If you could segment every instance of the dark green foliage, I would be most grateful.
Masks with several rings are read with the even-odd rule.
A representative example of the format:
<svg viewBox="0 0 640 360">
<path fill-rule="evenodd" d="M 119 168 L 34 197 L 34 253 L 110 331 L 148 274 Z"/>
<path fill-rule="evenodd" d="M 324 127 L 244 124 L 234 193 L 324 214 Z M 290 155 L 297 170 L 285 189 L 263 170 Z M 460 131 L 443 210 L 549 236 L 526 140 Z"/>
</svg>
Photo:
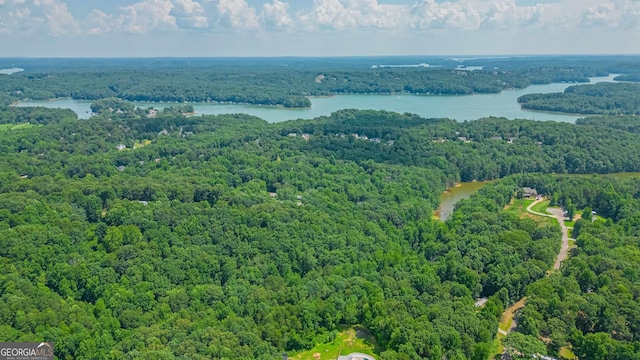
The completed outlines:
<svg viewBox="0 0 640 360">
<path fill-rule="evenodd" d="M 0 106 L 0 124 L 19 124 L 23 123 L 38 124 L 44 124 L 59 123 L 65 121 L 77 120 L 77 114 L 71 110 L 65 109 L 50 109 L 42 107 L 4 107 Z"/>
<path fill-rule="evenodd" d="M 614 80 L 619 81 L 639 82 L 640 82 L 640 73 L 632 73 L 634 74 L 630 74 L 620 75 L 615 77 Z"/>
<path fill-rule="evenodd" d="M 582 114 L 625 115 L 640 115 L 640 84 L 628 83 L 598 83 L 587 85 L 578 85 L 569 87 L 562 93 L 540 94 L 529 94 L 519 97 L 518 101 L 523 108 L 537 110 L 561 112 L 567 113 Z"/>
<path fill-rule="evenodd" d="M 52 340 L 60 358 L 167 358 L 274 359 L 283 351 L 307 349 L 344 327 L 363 325 L 377 338 L 382 358 L 479 359 L 489 354 L 501 312 L 513 301 L 539 288 L 551 296 L 556 290 L 541 281 L 560 247 L 560 229 L 543 226 L 501 211 L 522 186 L 536 187 L 541 193 L 558 193 L 558 202 L 593 207 L 599 214 L 619 221 L 613 228 L 633 234 L 637 182 L 583 177 L 564 180 L 526 172 L 581 172 L 635 168 L 640 145 L 634 135 L 615 130 L 605 133 L 593 126 L 486 119 L 465 123 L 384 112 L 343 111 L 321 119 L 274 124 L 246 115 L 185 117 L 175 108 L 150 119 L 135 111 L 117 116 L 99 116 L 85 121 L 61 122 L 4 134 L 0 144 L 0 333 L 4 340 Z M 572 299 L 584 289 L 587 295 L 607 288 L 622 292 L 619 283 L 632 290 L 628 279 L 640 278 L 632 263 L 611 273 L 604 270 L 609 263 L 582 263 L 558 300 Z M 430 217 L 444 188 L 461 179 L 493 178 L 516 174 L 488 185 L 460 205 L 447 223 L 434 222 Z M 522 329 L 530 337 L 551 333 L 555 345 L 571 341 L 561 323 L 550 321 L 539 312 L 528 311 Z M 596 331 L 607 332 L 619 325 L 609 311 Z M 581 236 L 579 245 L 586 250 L 610 246 Z M 482 310 L 474 307 L 474 297 L 490 298 Z M 490 140 L 494 136 L 518 136 L 515 142 Z M 586 330 L 594 326 L 589 317 L 575 327 Z M 474 140 L 469 144 L 455 141 L 458 132 Z M 151 144 L 134 150 L 132 144 L 151 139 Z M 625 313 L 629 324 L 638 319 Z M 627 153 L 615 154 L 624 145 Z M 590 232 L 588 223 L 579 232 Z"/>
<path fill-rule="evenodd" d="M 518 319 L 518 332 L 531 335 L 534 322 L 539 335 L 550 340 L 547 352 L 556 355 L 562 346 L 571 345 L 574 353 L 581 359 L 640 359 L 640 305 L 636 295 L 640 290 L 640 265 L 638 258 L 640 220 L 640 202 L 637 197 L 639 187 L 638 178 L 621 178 L 595 177 L 573 177 L 547 178 L 547 186 L 556 188 L 565 204 L 573 203 L 579 206 L 590 204 L 602 215 L 620 219 L 615 224 L 612 220 L 590 222 L 586 216 L 576 222 L 573 234 L 577 239 L 577 247 L 559 272 L 530 285 L 527 290 L 527 304 Z M 585 211 L 592 211 L 588 206 Z"/>
<path fill-rule="evenodd" d="M 91 103 L 91 108 L 92 112 L 96 113 L 109 112 L 129 112 L 134 110 L 135 106 L 131 103 L 127 101 L 116 98 L 106 98 L 104 99 L 97 100 Z"/>
<path fill-rule="evenodd" d="M 622 130 L 634 133 L 640 133 L 640 117 L 636 116 L 597 116 L 595 117 L 589 117 L 577 120 L 575 124 L 584 125 L 591 125 L 596 126 L 607 127 Z"/>
</svg>

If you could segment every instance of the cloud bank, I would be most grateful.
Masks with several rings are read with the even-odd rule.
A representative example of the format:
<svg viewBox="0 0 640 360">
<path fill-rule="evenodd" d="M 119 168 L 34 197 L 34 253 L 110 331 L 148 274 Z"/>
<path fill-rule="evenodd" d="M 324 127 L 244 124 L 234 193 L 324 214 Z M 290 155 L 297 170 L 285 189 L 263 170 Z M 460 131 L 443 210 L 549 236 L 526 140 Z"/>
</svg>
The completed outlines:
<svg viewBox="0 0 640 360">
<path fill-rule="evenodd" d="M 105 2 L 85 0 L 0 0 L 0 56 L 64 54 L 78 56 L 172 56 L 176 53 L 201 56 L 327 55 L 471 53 L 476 54 L 515 53 L 640 53 L 640 43 L 634 40 L 640 37 L 640 0 L 294 0 L 117 0 L 118 6 Z"/>
<path fill-rule="evenodd" d="M 439 2 L 432 0 L 421 0 L 399 4 L 387 4 L 377 0 L 315 0 L 305 9 L 293 13 L 289 3 L 283 0 L 273 0 L 256 7 L 244 0 L 141 0 L 119 8 L 110 14 L 98 8 L 82 17 L 74 17 L 63 0 L 0 0 L 0 32 L 8 35 L 43 34 L 49 36 L 86 35 L 98 35 L 116 32 L 135 34 L 148 34 L 152 32 L 183 31 L 311 31 L 328 30 L 345 31 L 375 29 L 407 31 L 438 29 L 475 30 L 492 29 L 523 30 L 541 28 L 548 30 L 587 27 L 596 27 L 612 29 L 638 29 L 640 25 L 640 1 L 628 0 L 562 0 L 555 2 L 542 2 L 531 5 L 519 5 L 517 0 L 454 0 Z"/>
</svg>

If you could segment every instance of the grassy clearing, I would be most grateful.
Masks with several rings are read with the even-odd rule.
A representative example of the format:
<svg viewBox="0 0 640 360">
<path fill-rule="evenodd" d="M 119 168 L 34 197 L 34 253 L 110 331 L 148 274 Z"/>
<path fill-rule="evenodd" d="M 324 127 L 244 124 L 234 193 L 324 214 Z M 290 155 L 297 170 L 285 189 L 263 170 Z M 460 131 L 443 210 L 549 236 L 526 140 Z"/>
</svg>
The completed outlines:
<svg viewBox="0 0 640 360">
<path fill-rule="evenodd" d="M 565 226 L 566 226 L 571 228 L 575 226 L 575 222 L 580 219 L 582 218 L 582 211 L 578 211 L 577 213 L 576 211 L 576 215 L 572 221 L 564 220 Z M 594 221 L 607 221 L 602 216 L 598 215 L 593 215 Z"/>
<path fill-rule="evenodd" d="M 569 359 L 571 360 L 578 359 L 576 355 L 567 347 L 564 347 L 560 349 L 559 353 L 562 358 Z"/>
<path fill-rule="evenodd" d="M 502 334 L 498 333 L 497 336 L 492 345 L 492 352 L 489 357 L 489 359 L 496 359 L 497 357 L 498 356 L 504 352 L 504 346 L 502 345 L 502 341 L 505 337 L 507 337 Z"/>
<path fill-rule="evenodd" d="M 533 200 L 525 199 L 512 199 L 512 201 L 506 206 L 505 206 L 504 210 L 513 213 L 519 213 L 525 211 L 528 206 L 532 203 L 533 203 Z"/>
<path fill-rule="evenodd" d="M 499 323 L 499 328 L 504 331 L 509 331 L 513 322 L 513 320 L 512 318 L 508 318 L 506 319 L 505 319 Z"/>
<path fill-rule="evenodd" d="M 134 149 L 136 149 L 141 148 L 150 144 L 151 144 L 151 141 L 149 140 L 143 140 L 142 142 L 138 142 L 134 143 L 133 148 Z"/>
<path fill-rule="evenodd" d="M 332 342 L 328 343 L 319 344 L 311 350 L 302 352 L 295 354 L 290 354 L 289 359 L 308 360 L 335 360 L 341 355 L 347 355 L 351 353 L 356 352 L 367 354 L 376 357 L 375 352 L 375 338 L 365 329 L 358 326 L 344 331 L 338 334 Z"/>
<path fill-rule="evenodd" d="M 546 208 L 550 206 L 549 205 L 550 201 L 545 200 L 547 201 L 542 201 L 537 204 L 531 208 L 531 210 L 536 212 L 544 214 L 551 215 L 551 214 L 547 212 Z"/>
<path fill-rule="evenodd" d="M 22 123 L 24 124 L 0 124 L 0 132 L 5 131 L 12 131 L 25 129 L 29 129 L 34 127 L 37 126 L 32 124 L 26 123 Z"/>
<path fill-rule="evenodd" d="M 517 216 L 522 219 L 527 218 L 533 219 L 539 226 L 556 225 L 555 218 L 545 217 L 535 215 L 526 211 L 526 208 L 535 200 L 525 199 L 514 199 L 511 204 L 506 207 L 504 211 L 507 213 L 513 214 Z"/>
</svg>

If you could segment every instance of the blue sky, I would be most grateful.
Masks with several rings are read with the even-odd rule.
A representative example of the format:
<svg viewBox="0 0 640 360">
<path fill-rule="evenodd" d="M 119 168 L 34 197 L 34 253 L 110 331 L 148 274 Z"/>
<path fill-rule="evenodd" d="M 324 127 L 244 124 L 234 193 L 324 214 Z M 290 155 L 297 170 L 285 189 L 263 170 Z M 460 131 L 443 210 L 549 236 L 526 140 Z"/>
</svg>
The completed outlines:
<svg viewBox="0 0 640 360">
<path fill-rule="evenodd" d="M 0 0 L 0 56 L 102 57 L 143 56 L 304 56 L 377 55 L 508 54 L 640 53 L 640 1 L 635 0 L 110 0 Z"/>
</svg>

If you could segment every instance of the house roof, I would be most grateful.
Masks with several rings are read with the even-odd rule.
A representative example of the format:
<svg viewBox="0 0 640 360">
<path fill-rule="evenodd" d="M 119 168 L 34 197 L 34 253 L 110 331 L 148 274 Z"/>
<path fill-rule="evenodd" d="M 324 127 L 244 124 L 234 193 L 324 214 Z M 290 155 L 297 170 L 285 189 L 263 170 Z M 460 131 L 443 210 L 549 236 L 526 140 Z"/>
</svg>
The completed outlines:
<svg viewBox="0 0 640 360">
<path fill-rule="evenodd" d="M 339 355 L 338 360 L 376 360 L 373 356 L 361 353 L 352 353 L 346 356 L 340 356 Z"/>
</svg>

